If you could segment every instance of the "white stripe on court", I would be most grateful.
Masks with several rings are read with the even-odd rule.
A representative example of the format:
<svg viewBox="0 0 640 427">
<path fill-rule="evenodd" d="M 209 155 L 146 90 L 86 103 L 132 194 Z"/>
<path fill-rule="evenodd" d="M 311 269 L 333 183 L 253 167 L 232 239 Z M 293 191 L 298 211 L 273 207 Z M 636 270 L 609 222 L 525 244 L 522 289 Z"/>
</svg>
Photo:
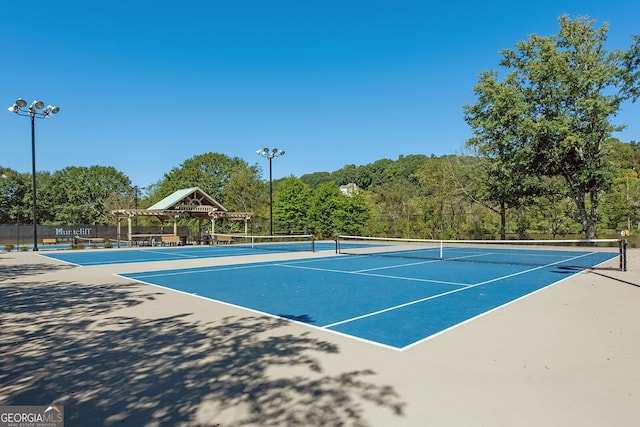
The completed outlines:
<svg viewBox="0 0 640 427">
<path fill-rule="evenodd" d="M 387 278 L 400 280 L 421 282 L 434 283 L 440 283 L 450 285 L 466 287 L 472 286 L 466 283 L 450 282 L 438 280 L 404 277 L 406 276 L 381 275 L 383 274 L 366 273 L 358 271 L 349 271 L 329 269 L 310 267 L 292 265 L 284 264 L 273 264 L 274 266 L 278 266 L 288 268 L 309 270 L 344 274 L 368 276 L 373 277 Z"/>
<path fill-rule="evenodd" d="M 131 277 L 127 276 L 128 278 L 137 280 L 139 278 L 161 277 L 203 273 L 223 271 L 249 269 L 263 267 L 270 267 L 271 265 L 260 264 L 252 265 L 243 264 L 238 266 L 218 267 L 209 267 L 191 268 L 180 270 L 174 270 L 162 271 L 139 275 L 136 275 L 139 273 L 126 273 L 131 275 Z"/>
<path fill-rule="evenodd" d="M 477 257 L 486 256 L 488 253 L 483 253 L 481 254 L 469 255 L 458 257 L 449 258 L 443 259 L 432 259 L 424 261 L 408 263 L 406 264 L 399 264 L 390 266 L 378 267 L 366 269 L 358 270 L 354 272 L 363 272 L 380 270 L 387 269 L 402 267 L 416 265 L 420 265 L 438 262 L 447 261 L 454 261 L 460 259 L 472 258 Z"/>
</svg>

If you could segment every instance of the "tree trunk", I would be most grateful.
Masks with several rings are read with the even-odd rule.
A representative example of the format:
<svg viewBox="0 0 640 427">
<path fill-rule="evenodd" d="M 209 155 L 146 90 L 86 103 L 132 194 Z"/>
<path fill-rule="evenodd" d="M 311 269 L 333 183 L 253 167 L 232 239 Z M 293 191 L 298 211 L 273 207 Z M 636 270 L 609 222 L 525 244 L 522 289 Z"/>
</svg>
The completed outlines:
<svg viewBox="0 0 640 427">
<path fill-rule="evenodd" d="M 596 228 L 598 202 L 597 191 L 593 190 L 588 193 L 592 205 L 587 210 L 586 201 L 586 193 L 582 192 L 576 193 L 573 196 L 580 214 L 582 229 L 585 234 L 585 239 L 594 239 Z"/>
<path fill-rule="evenodd" d="M 589 194 L 591 202 L 591 204 L 588 218 L 587 229 L 585 230 L 585 234 L 587 239 L 596 239 L 596 234 L 597 212 L 599 203 L 597 190 L 591 190 Z"/>
</svg>

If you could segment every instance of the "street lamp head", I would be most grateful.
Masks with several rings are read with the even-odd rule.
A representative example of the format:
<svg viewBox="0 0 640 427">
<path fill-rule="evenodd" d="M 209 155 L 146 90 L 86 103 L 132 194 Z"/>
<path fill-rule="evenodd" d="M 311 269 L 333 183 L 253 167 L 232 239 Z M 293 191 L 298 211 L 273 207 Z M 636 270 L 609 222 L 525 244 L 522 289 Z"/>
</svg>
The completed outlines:
<svg viewBox="0 0 640 427">
<path fill-rule="evenodd" d="M 29 105 L 28 109 L 24 108 L 28 105 L 25 100 L 19 97 L 12 106 L 8 107 L 8 111 L 15 113 L 22 116 L 27 116 L 32 118 L 48 118 L 60 111 L 60 108 L 56 106 L 49 104 L 45 109 L 45 103 L 41 101 L 35 100 Z"/>
<path fill-rule="evenodd" d="M 256 153 L 261 156 L 265 157 L 269 159 L 273 159 L 275 157 L 281 156 L 285 154 L 284 150 L 278 150 L 280 149 L 273 147 L 275 148 L 270 149 L 266 147 L 261 150 L 257 150 Z"/>
</svg>

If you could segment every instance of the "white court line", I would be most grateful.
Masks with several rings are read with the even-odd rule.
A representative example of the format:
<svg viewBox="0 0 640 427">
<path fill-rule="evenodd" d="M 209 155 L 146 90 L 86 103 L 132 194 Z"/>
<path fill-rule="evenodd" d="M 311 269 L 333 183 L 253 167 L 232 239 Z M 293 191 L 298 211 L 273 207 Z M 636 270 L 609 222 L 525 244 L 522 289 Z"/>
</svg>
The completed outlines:
<svg viewBox="0 0 640 427">
<path fill-rule="evenodd" d="M 355 272 L 363 272 L 372 271 L 402 267 L 415 265 L 419 265 L 432 263 L 446 261 L 454 261 L 460 259 L 472 258 L 477 257 L 486 256 L 488 253 L 483 253 L 481 254 L 469 255 L 458 257 L 443 259 L 434 259 L 423 261 L 404 264 L 398 264 L 391 266 L 378 267 L 366 269 L 358 270 Z"/>
<path fill-rule="evenodd" d="M 172 276 L 204 273 L 221 271 L 238 270 L 265 267 L 271 267 L 271 264 L 244 264 L 236 266 L 226 266 L 202 267 L 198 267 L 181 269 L 160 271 L 137 276 L 138 273 L 125 273 L 136 277 L 124 276 L 132 279 L 158 277 Z"/>
<path fill-rule="evenodd" d="M 450 282 L 438 280 L 416 278 L 412 278 L 404 276 L 399 276 L 378 274 L 362 272 L 367 270 L 355 271 L 349 271 L 330 269 L 311 267 L 300 266 L 284 264 L 273 264 L 273 265 L 287 268 L 300 269 L 319 271 L 337 273 L 355 275 L 395 279 L 409 281 L 433 283 L 439 283 L 457 286 L 467 287 L 471 284 L 455 282 Z"/>
</svg>

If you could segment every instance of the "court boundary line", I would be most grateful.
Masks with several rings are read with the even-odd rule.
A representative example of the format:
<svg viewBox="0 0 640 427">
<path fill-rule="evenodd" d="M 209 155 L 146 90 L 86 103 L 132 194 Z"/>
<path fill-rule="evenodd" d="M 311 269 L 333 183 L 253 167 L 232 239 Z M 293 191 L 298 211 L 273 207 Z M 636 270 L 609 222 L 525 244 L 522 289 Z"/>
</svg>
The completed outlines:
<svg viewBox="0 0 640 427">
<path fill-rule="evenodd" d="M 430 283 L 440 283 L 448 285 L 465 287 L 472 285 L 465 283 L 451 282 L 431 279 L 413 278 L 412 277 L 388 275 L 361 272 L 365 270 L 349 271 L 317 268 L 282 264 L 274 264 L 282 267 L 289 268 L 303 269 L 310 270 L 330 272 L 353 275 L 359 275 L 373 277 L 387 278 L 400 280 L 421 282 Z"/>
<path fill-rule="evenodd" d="M 36 255 L 40 257 L 46 258 L 50 260 L 54 260 L 66 264 L 78 267 L 83 267 L 83 265 L 64 260 L 53 257 L 51 257 L 45 254 L 41 253 L 37 253 Z"/>
<path fill-rule="evenodd" d="M 266 267 L 273 265 L 268 263 L 246 263 L 248 264 L 232 265 L 211 266 L 205 267 L 189 267 L 181 269 L 160 270 L 155 272 L 142 272 L 145 273 L 151 273 L 139 276 L 143 278 L 154 277 L 158 277 L 180 275 L 195 274 L 203 272 L 207 273 L 219 271 L 236 270 L 249 269 L 253 268 Z M 120 273 L 123 274 L 129 274 L 133 275 L 141 273 Z"/>
</svg>

